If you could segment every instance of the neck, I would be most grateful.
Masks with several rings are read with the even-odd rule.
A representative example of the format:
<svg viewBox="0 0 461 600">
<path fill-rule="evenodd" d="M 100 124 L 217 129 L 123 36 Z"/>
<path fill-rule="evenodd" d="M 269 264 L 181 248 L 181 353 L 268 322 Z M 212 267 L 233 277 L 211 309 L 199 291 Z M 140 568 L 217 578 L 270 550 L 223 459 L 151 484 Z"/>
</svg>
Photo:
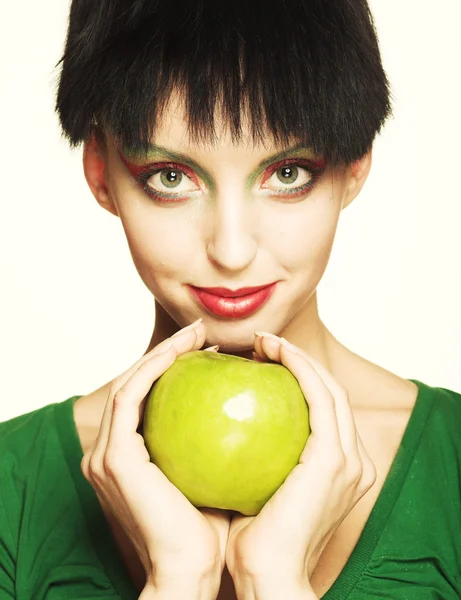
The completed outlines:
<svg viewBox="0 0 461 600">
<path fill-rule="evenodd" d="M 145 353 L 146 354 L 165 339 L 170 337 L 180 329 L 178 325 L 157 301 L 155 299 L 155 321 L 154 330 L 152 334 L 151 339 Z"/>
</svg>

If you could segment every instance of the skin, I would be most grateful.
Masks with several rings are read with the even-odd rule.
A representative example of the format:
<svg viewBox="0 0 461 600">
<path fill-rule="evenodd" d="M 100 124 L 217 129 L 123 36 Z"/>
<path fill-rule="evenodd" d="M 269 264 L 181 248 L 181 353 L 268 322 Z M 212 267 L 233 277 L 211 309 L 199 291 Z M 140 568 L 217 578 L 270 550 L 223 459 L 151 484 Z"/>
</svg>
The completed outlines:
<svg viewBox="0 0 461 600">
<path fill-rule="evenodd" d="M 216 598 L 224 566 L 234 581 L 221 584 L 219 599 L 244 598 L 317 598 L 330 587 L 353 547 L 378 494 L 416 398 L 415 386 L 356 355 L 336 340 L 319 318 L 316 289 L 327 266 L 341 212 L 355 199 L 365 182 L 371 166 L 371 151 L 352 165 L 326 169 L 309 192 L 293 201 L 274 195 L 263 175 L 276 154 L 287 151 L 268 140 L 264 146 L 251 143 L 247 134 L 239 144 L 233 144 L 224 124 L 218 126 L 217 142 L 211 146 L 198 145 L 188 137 L 181 101 L 172 98 L 152 142 L 197 165 L 194 181 L 187 180 L 181 189 L 186 199 L 169 206 L 154 201 L 132 175 L 135 169 L 153 161 L 171 162 L 171 157 L 134 156 L 107 135 L 104 144 L 91 137 L 85 145 L 83 161 L 86 179 L 98 203 L 121 221 L 137 271 L 155 299 L 156 322 L 146 354 L 125 373 L 75 403 L 75 420 L 85 454 L 81 469 L 98 494 L 121 553 L 143 598 L 182 597 L 177 587 L 178 555 L 185 557 L 181 564 L 194 565 L 187 577 L 188 597 Z M 300 465 L 256 518 L 244 519 L 229 514 L 198 511 L 180 497 L 150 462 L 137 430 L 145 396 L 153 383 L 179 354 L 214 344 L 227 353 L 281 362 L 295 374 L 309 403 L 312 431 Z M 279 282 L 269 302 L 255 314 L 241 320 L 226 320 L 206 313 L 191 297 L 185 284 L 237 288 L 272 283 Z M 386 442 L 376 442 L 384 410 L 394 414 Z M 181 527 L 164 528 L 154 515 L 170 514 Z M 322 160 L 307 149 L 298 149 L 286 157 Z M 141 505 L 139 498 L 157 496 L 157 510 Z M 169 192 L 155 175 L 149 184 Z M 284 185 L 272 175 L 270 181 L 278 190 Z M 318 489 L 318 495 L 306 497 L 305 489 Z M 174 529 L 182 536 L 170 539 Z M 184 332 L 180 329 L 202 319 Z M 301 171 L 301 184 L 309 177 Z"/>
<path fill-rule="evenodd" d="M 85 146 L 84 169 L 90 188 L 101 206 L 121 219 L 134 262 L 140 276 L 155 298 L 157 319 L 149 350 L 168 335 L 203 316 L 209 345 L 219 344 L 222 352 L 248 354 L 253 347 L 254 331 L 268 331 L 285 337 L 323 362 L 330 363 L 325 337 L 326 331 L 318 316 L 316 289 L 328 263 L 341 211 L 351 203 L 364 184 L 371 165 L 371 152 L 351 166 L 326 171 L 316 186 L 305 198 L 292 203 L 267 197 L 255 182 L 249 191 L 248 183 L 255 180 L 255 167 L 284 148 L 253 146 L 248 139 L 240 145 L 232 145 L 229 134 L 224 129 L 218 133 L 219 143 L 214 147 L 199 147 L 188 139 L 179 103 L 173 103 L 157 130 L 155 143 L 190 157 L 211 175 L 214 190 L 202 180 L 203 192 L 194 192 L 193 199 L 168 209 L 152 201 L 130 175 L 110 138 L 104 150 L 93 139 Z M 254 315 L 241 321 L 226 321 L 207 314 L 191 300 L 185 284 L 235 288 L 265 284 L 280 281 L 270 302 Z M 313 157 L 308 150 L 303 157 Z"/>
</svg>

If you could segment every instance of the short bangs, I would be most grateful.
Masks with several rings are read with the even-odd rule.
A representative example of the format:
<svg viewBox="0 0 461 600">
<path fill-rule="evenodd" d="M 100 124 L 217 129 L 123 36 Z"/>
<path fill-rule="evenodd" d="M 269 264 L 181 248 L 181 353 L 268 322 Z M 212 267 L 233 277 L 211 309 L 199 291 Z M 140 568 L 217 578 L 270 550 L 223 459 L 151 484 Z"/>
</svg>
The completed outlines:
<svg viewBox="0 0 461 600">
<path fill-rule="evenodd" d="M 141 153 L 147 151 L 162 113 L 175 90 L 179 90 L 184 98 L 189 135 L 199 143 L 210 144 L 216 141 L 215 117 L 217 105 L 235 143 L 241 140 L 244 114 L 253 142 L 265 144 L 269 134 L 276 144 L 286 145 L 295 140 L 302 142 L 333 164 L 353 162 L 367 152 L 391 111 L 389 85 L 382 64 L 372 16 L 365 0 L 280 0 L 276 2 L 227 0 L 72 0 L 67 40 L 61 66 L 56 107 L 64 133 L 73 147 L 86 140 L 95 126 L 114 136 L 122 146 Z"/>
</svg>

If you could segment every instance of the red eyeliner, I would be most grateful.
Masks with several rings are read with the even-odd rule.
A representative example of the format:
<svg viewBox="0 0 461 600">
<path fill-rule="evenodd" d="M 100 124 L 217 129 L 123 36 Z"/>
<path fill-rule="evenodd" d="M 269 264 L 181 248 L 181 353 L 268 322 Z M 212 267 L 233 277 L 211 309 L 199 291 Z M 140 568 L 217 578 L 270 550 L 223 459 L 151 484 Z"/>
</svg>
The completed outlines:
<svg viewBox="0 0 461 600">
<path fill-rule="evenodd" d="M 271 174 L 281 167 L 293 165 L 303 166 L 308 167 L 315 171 L 323 171 L 326 166 L 326 159 L 317 159 L 295 158 L 288 158 L 280 161 L 270 166 L 267 171 Z"/>
<path fill-rule="evenodd" d="M 184 174 L 200 189 L 200 186 L 195 173 L 191 168 L 185 165 L 173 162 L 158 162 L 140 165 L 132 163 L 119 151 L 118 152 L 121 160 L 134 179 L 144 190 L 146 194 L 155 200 L 161 203 L 170 204 L 187 199 L 187 196 L 180 196 L 176 193 L 157 193 L 154 189 L 149 186 L 148 181 L 154 174 L 168 169 L 178 171 Z M 311 179 L 301 187 L 295 188 L 291 191 L 289 187 L 284 191 L 272 191 L 271 195 L 275 197 L 284 198 L 288 200 L 294 200 L 308 194 L 314 186 L 325 168 L 327 162 L 323 159 L 315 159 L 297 158 L 293 157 L 280 160 L 266 169 L 261 186 L 269 179 L 274 172 L 281 168 L 293 165 L 303 168 L 311 174 Z M 263 188 L 270 191 L 270 188 Z"/>
<path fill-rule="evenodd" d="M 311 179 L 301 187 L 295 188 L 291 191 L 290 188 L 280 192 L 272 192 L 271 195 L 275 197 L 284 198 L 288 200 L 295 200 L 307 195 L 312 190 L 318 179 L 324 171 L 326 164 L 326 160 L 324 159 L 286 158 L 270 166 L 266 171 L 261 185 L 264 185 L 265 183 L 278 169 L 292 165 L 300 167 L 310 173 Z M 266 189 L 270 191 L 270 188 L 263 188 Z"/>
<path fill-rule="evenodd" d="M 197 186 L 199 185 L 196 177 L 194 171 L 185 165 L 169 162 L 158 162 L 140 165 L 133 164 L 124 157 L 119 150 L 119 155 L 123 163 L 135 179 L 141 183 L 145 183 L 146 178 L 152 175 L 156 169 L 159 171 L 168 169 L 181 171 L 189 177 Z"/>
</svg>

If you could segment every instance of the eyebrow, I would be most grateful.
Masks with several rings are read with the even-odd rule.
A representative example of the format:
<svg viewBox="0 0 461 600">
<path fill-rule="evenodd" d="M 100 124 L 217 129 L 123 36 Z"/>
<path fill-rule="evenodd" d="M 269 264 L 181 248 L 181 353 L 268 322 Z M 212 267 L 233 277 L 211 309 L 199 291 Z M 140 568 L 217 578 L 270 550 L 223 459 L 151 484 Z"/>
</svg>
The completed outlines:
<svg viewBox="0 0 461 600">
<path fill-rule="evenodd" d="M 160 155 L 177 162 L 181 162 L 195 170 L 200 176 L 209 185 L 210 189 L 214 190 L 214 184 L 211 175 L 202 167 L 192 159 L 186 155 L 178 152 L 173 151 L 163 146 L 152 144 L 148 148 L 147 153 L 140 154 L 132 152 L 128 149 L 123 149 L 123 154 L 141 158 L 152 158 Z M 312 148 L 301 143 L 299 143 L 294 146 L 272 155 L 261 161 L 258 165 L 252 172 L 249 177 L 249 186 L 255 178 L 258 172 L 266 168 L 275 162 L 282 160 L 294 154 L 307 151 L 312 152 Z"/>
</svg>

